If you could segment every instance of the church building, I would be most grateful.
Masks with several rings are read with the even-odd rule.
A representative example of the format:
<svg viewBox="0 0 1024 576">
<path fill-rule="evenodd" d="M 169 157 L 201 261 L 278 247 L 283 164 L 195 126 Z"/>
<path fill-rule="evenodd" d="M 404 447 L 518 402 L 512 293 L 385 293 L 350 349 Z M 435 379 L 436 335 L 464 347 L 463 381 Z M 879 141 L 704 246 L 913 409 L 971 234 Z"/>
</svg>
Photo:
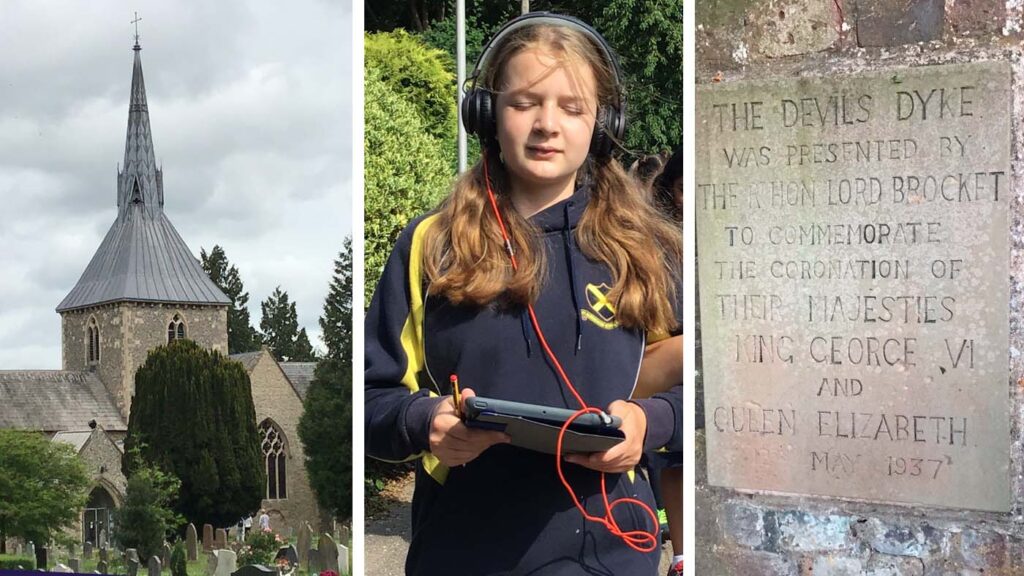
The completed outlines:
<svg viewBox="0 0 1024 576">
<path fill-rule="evenodd" d="M 228 353 L 227 313 L 231 301 L 209 278 L 164 212 L 163 170 L 156 165 L 139 45 L 135 43 L 124 163 L 117 175 L 115 220 L 75 286 L 56 308 L 62 319 L 62 371 L 0 371 L 0 428 L 40 431 L 56 442 L 70 443 L 87 464 L 92 484 L 89 499 L 81 517 L 81 541 L 99 545 L 108 536 L 112 511 L 124 501 L 126 482 L 120 463 L 134 391 L 134 375 L 152 349 L 179 339 L 189 339 L 208 349 Z M 250 377 L 257 424 L 262 442 L 266 480 L 263 507 L 270 513 L 272 530 L 287 535 L 307 522 L 316 530 L 322 522 L 304 465 L 304 452 L 296 430 L 314 363 L 278 363 L 267 350 L 231 356 L 243 365 Z"/>
</svg>

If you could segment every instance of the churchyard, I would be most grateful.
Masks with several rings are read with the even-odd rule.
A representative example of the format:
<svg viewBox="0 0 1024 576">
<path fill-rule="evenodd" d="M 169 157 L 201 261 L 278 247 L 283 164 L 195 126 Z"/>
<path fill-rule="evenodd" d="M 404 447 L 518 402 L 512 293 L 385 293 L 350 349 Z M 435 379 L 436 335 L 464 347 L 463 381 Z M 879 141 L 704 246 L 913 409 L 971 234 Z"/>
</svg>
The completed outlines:
<svg viewBox="0 0 1024 576">
<path fill-rule="evenodd" d="M 47 570 L 51 572 L 86 573 L 137 576 L 159 576 L 164 573 L 179 576 L 306 576 L 314 574 L 348 576 L 351 569 L 351 534 L 347 526 L 340 526 L 337 534 L 318 534 L 306 523 L 296 534 L 250 533 L 243 543 L 234 530 L 215 529 L 208 523 L 199 530 L 189 523 L 182 545 L 185 575 L 172 571 L 175 543 L 165 542 L 161 554 L 152 556 L 148 559 L 141 558 L 135 549 L 120 550 L 116 546 L 108 548 L 106 542 L 97 547 L 88 542 L 84 545 L 51 546 L 47 551 Z M 35 569 L 35 546 L 18 543 L 0 558 L 0 569 Z"/>
</svg>

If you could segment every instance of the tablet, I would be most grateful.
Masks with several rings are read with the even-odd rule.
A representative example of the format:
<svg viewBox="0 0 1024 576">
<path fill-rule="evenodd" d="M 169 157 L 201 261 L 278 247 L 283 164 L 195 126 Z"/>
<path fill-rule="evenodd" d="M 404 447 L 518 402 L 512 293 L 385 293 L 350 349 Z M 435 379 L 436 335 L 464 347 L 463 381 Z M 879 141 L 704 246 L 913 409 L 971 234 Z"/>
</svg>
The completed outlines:
<svg viewBox="0 0 1024 576">
<path fill-rule="evenodd" d="M 466 426 L 502 431 L 509 435 L 513 445 L 544 453 L 555 454 L 560 428 L 576 411 L 567 409 L 479 397 L 473 397 L 465 400 L 466 411 L 465 416 Z M 562 454 L 600 452 L 611 448 L 624 440 L 624 434 L 619 428 L 621 421 L 620 417 L 603 414 L 586 413 L 576 419 L 565 432 L 562 448 Z"/>
</svg>

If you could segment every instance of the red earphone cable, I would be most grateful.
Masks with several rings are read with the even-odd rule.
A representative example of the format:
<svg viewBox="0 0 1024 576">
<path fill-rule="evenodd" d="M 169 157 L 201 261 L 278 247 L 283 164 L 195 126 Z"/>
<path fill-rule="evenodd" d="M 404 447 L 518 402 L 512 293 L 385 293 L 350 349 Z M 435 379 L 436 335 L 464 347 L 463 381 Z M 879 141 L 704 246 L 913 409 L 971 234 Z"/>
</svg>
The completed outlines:
<svg viewBox="0 0 1024 576">
<path fill-rule="evenodd" d="M 562 467 L 562 447 L 565 434 L 571 424 L 580 416 L 587 413 L 602 413 L 598 408 L 589 407 L 575 388 L 554 353 L 549 346 L 544 336 L 532 304 L 528 304 L 527 309 L 533 327 L 544 351 L 555 367 L 558 374 L 582 407 L 569 418 L 561 428 L 556 447 L 556 467 L 559 478 L 577 508 L 586 520 L 601 523 L 614 535 L 622 539 L 629 547 L 640 552 L 650 552 L 657 548 L 659 523 L 656 515 L 652 509 L 643 502 L 634 498 L 622 498 L 609 502 L 606 486 L 605 473 L 601 472 L 601 491 L 606 512 L 604 517 L 591 516 L 582 505 L 565 477 Z M 615 507 L 627 503 L 635 504 L 640 507 L 650 516 L 654 527 L 651 532 L 637 530 L 625 532 L 619 527 L 612 514 Z M 482 150 L 485 185 L 491 206 L 496 217 L 513 269 L 518 271 L 518 266 L 509 236 L 498 207 L 495 195 L 491 187 L 486 157 L 487 151 Z"/>
</svg>

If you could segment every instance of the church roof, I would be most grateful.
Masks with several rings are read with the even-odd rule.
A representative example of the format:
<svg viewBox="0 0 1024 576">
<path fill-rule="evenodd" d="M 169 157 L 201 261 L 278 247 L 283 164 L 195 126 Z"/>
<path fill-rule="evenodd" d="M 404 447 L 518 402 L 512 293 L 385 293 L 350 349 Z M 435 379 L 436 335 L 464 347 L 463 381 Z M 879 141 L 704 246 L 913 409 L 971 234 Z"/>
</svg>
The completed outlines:
<svg viewBox="0 0 1024 576">
<path fill-rule="evenodd" d="M 282 370 L 293 386 L 301 399 L 305 400 L 306 395 L 313 377 L 316 366 L 316 362 L 285 362 L 280 364 Z"/>
<path fill-rule="evenodd" d="M 0 428 L 44 431 L 49 432 L 81 430 L 88 427 L 90 420 L 96 420 L 97 424 L 109 431 L 127 431 L 127 425 L 106 389 L 96 375 L 90 372 L 54 371 L 0 371 Z"/>
<path fill-rule="evenodd" d="M 140 54 L 141 49 L 136 43 L 123 171 L 118 172 L 117 217 L 77 284 L 58 306 L 56 311 L 61 312 L 120 301 L 223 305 L 229 304 L 230 300 L 210 279 L 164 213 L 164 199 L 161 170 L 156 166 Z"/>
<path fill-rule="evenodd" d="M 62 442 L 71 445 L 74 449 L 76 453 L 80 453 L 82 449 L 91 436 L 93 430 L 86 430 L 82 431 L 71 431 L 59 432 L 52 437 L 51 442 Z"/>
<path fill-rule="evenodd" d="M 229 358 L 236 361 L 240 362 L 243 366 L 246 372 L 251 372 L 255 367 L 262 355 L 264 351 L 254 351 L 256 352 L 239 353 L 230 355 Z"/>
</svg>

